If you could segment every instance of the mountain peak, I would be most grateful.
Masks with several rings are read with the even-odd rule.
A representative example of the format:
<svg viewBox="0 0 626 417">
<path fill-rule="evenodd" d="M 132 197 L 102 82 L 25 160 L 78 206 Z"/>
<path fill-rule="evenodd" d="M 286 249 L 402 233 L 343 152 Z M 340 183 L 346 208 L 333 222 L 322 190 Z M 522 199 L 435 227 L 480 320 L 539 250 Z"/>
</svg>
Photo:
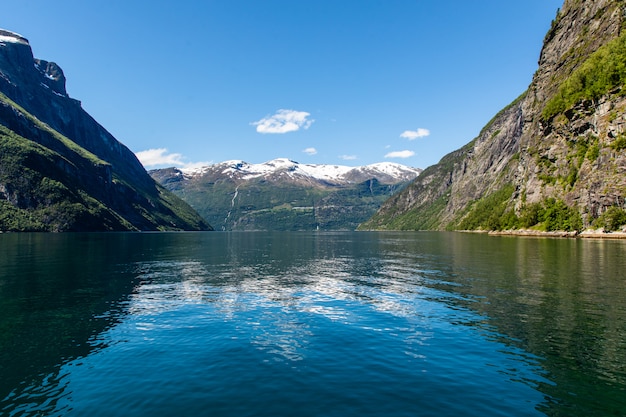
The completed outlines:
<svg viewBox="0 0 626 417">
<path fill-rule="evenodd" d="M 3 216 L 0 220 L 0 231 L 30 230 L 34 231 L 133 230 L 206 230 L 211 228 L 189 206 L 154 182 L 132 152 L 115 138 L 80 106 L 80 102 L 68 97 L 65 88 L 65 75 L 56 63 L 35 59 L 27 38 L 10 31 L 0 29 L 0 165 L 4 174 L 0 177 L 0 204 Z"/>
<path fill-rule="evenodd" d="M 21 101 L 33 95 L 25 94 L 16 87 L 22 85 L 34 86 L 44 91 L 37 91 L 35 95 L 49 94 L 67 98 L 66 81 L 63 71 L 56 63 L 34 58 L 29 42 L 25 37 L 11 31 L 0 29 L 0 81 L 5 83 L 5 90 L 11 99 Z"/>
<path fill-rule="evenodd" d="M 374 178 L 382 183 L 391 184 L 413 180 L 418 176 L 421 170 L 396 163 L 384 162 L 363 166 L 354 167 L 341 165 L 317 164 L 302 164 L 288 158 L 278 158 L 259 164 L 253 164 L 240 160 L 231 160 L 191 170 L 179 169 L 188 179 L 206 176 L 222 177 L 226 176 L 237 181 L 247 181 L 258 178 L 268 179 L 272 177 L 280 177 L 281 181 L 314 181 L 324 185 L 341 185 L 358 183 Z"/>
<path fill-rule="evenodd" d="M 292 160 L 288 158 L 277 158 L 266 162 L 266 164 L 271 165 L 287 165 L 287 166 L 295 164 L 298 166 L 299 162 Z"/>
<path fill-rule="evenodd" d="M 353 230 L 361 223 L 371 217 L 384 201 L 418 176 L 421 170 L 394 163 L 385 162 L 364 166 L 353 167 L 340 165 L 303 164 L 287 158 L 277 158 L 255 165 L 241 160 L 230 160 L 193 170 L 183 170 L 175 168 L 151 170 L 150 175 L 168 189 L 176 193 L 193 207 L 212 225 L 223 230 Z"/>
<path fill-rule="evenodd" d="M 24 45 L 30 45 L 27 39 L 21 35 L 14 32 L 8 31 L 9 30 L 0 29 L 0 44 L 5 43 L 16 43 Z"/>
</svg>

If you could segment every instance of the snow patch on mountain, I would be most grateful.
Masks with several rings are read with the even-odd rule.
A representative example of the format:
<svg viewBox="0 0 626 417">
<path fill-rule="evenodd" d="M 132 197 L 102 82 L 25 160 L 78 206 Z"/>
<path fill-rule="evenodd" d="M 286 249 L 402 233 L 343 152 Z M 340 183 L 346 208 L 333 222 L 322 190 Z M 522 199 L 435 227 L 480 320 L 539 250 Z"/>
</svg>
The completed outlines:
<svg viewBox="0 0 626 417">
<path fill-rule="evenodd" d="M 17 43 L 25 45 L 29 45 L 28 40 L 22 36 L 14 32 L 13 32 L 6 30 L 0 29 L 0 43 Z"/>
<path fill-rule="evenodd" d="M 313 180 L 335 184 L 342 184 L 362 181 L 372 178 L 377 178 L 381 181 L 388 182 L 392 180 L 396 182 L 408 181 L 417 177 L 422 170 L 395 163 L 384 162 L 358 167 L 353 167 L 341 165 L 304 164 L 285 158 L 279 158 L 259 164 L 251 164 L 241 160 L 231 160 L 212 165 L 191 169 L 179 169 L 189 179 L 211 173 L 218 173 L 231 178 L 236 178 L 244 181 L 262 177 L 267 177 L 277 175 L 287 176 L 294 179 L 301 178 L 308 178 Z"/>
</svg>

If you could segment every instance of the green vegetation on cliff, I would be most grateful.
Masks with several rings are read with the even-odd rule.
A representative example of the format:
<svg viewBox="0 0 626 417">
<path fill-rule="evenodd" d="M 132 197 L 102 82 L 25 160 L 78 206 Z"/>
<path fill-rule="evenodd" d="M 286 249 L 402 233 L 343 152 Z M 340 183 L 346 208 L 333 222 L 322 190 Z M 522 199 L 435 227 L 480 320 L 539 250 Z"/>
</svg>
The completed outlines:
<svg viewBox="0 0 626 417">
<path fill-rule="evenodd" d="M 76 231 L 174 230 L 206 230 L 210 228 L 191 207 L 156 183 L 150 185 L 129 183 L 114 170 L 112 165 L 86 150 L 37 119 L 20 106 L 0 93 L 0 108 L 3 116 L 0 120 L 0 231 L 24 232 L 29 231 L 47 232 Z M 31 140 L 6 127 L 4 123 L 15 126 L 37 140 Z"/>
<path fill-rule="evenodd" d="M 448 226 L 448 229 L 474 230 L 478 229 L 487 230 L 496 230 L 509 229 L 513 228 L 511 217 L 510 215 L 511 211 L 507 212 L 507 216 L 504 216 L 508 204 L 515 189 L 513 185 L 507 185 L 501 189 L 485 197 L 478 200 L 473 204 L 469 206 L 469 212 L 463 217 L 459 224 L 452 224 Z"/>
<path fill-rule="evenodd" d="M 152 180 L 132 151 L 117 140 L 81 107 L 80 101 L 70 98 L 65 89 L 65 75 L 55 63 L 34 59 L 30 46 L 24 38 L 3 30 L 3 40 L 0 44 L 0 231 L 55 231 L 178 230 L 211 230 L 210 226 L 184 202 Z M 6 41 L 6 35 L 19 41 Z"/>
<path fill-rule="evenodd" d="M 359 226 L 359 230 L 436 230 L 441 228 L 440 212 L 446 207 L 449 195 L 441 195 L 438 199 L 431 203 L 421 205 L 403 214 L 387 211 L 383 212 L 379 212 L 366 222 Z"/>
<path fill-rule="evenodd" d="M 97 230 L 125 230 L 132 229 L 131 225 L 115 213 L 109 210 L 100 202 L 90 197 L 84 189 L 76 184 L 76 180 L 65 171 L 64 167 L 73 164 L 58 154 L 34 142 L 19 136 L 0 124 L 0 231 L 49 231 L 74 230 L 75 224 L 81 224 L 85 228 L 93 228 Z"/>
<path fill-rule="evenodd" d="M 58 142 L 58 145 L 68 149 L 80 156 L 95 164 L 109 164 L 98 157 L 97 156 L 83 148 L 68 138 L 53 129 L 35 117 L 14 101 L 1 92 L 0 93 L 0 104 L 13 109 L 18 112 L 20 116 L 27 120 L 35 127 L 40 130 L 44 131 Z"/>
<path fill-rule="evenodd" d="M 563 201 L 552 198 L 548 198 L 538 203 L 534 203 L 523 206 L 518 216 L 510 206 L 515 189 L 512 185 L 508 185 L 493 193 L 478 200 L 469 207 L 469 211 L 458 224 L 452 224 L 448 226 L 448 230 L 478 230 L 495 231 L 525 229 L 532 229 L 540 231 L 581 231 L 583 227 L 582 219 L 578 211 L 566 205 Z"/>
<path fill-rule="evenodd" d="M 594 222 L 594 226 L 598 228 L 603 228 L 605 232 L 610 232 L 619 230 L 622 226 L 626 225 L 626 211 L 623 209 L 613 206 L 615 207 L 611 207 L 605 212 Z"/>
<path fill-rule="evenodd" d="M 546 103 L 542 115 L 543 119 L 547 120 L 571 108 L 580 102 L 586 100 L 595 101 L 604 95 L 616 89 L 621 89 L 626 82 L 626 32 L 619 37 L 604 45 L 595 52 L 578 68 L 567 78 L 562 82 L 556 94 Z"/>
<path fill-rule="evenodd" d="M 626 179 L 623 168 L 626 163 L 626 54 L 626 3 L 622 0 L 599 0 L 591 2 L 566 1 L 557 15 L 545 39 L 539 60 L 539 66 L 527 91 L 488 122 L 476 138 L 462 148 L 447 155 L 437 164 L 428 168 L 401 193 L 390 199 L 361 229 L 398 230 L 506 230 L 529 229 L 540 231 L 579 231 L 586 227 L 601 227 L 608 231 L 617 230 L 625 223 Z"/>
<path fill-rule="evenodd" d="M 519 217 L 515 216 L 511 213 L 510 217 L 517 220 L 511 223 L 510 229 L 526 229 L 530 228 L 542 231 L 581 231 L 583 228 L 582 218 L 576 209 L 568 206 L 561 200 L 553 198 L 548 198 L 539 203 L 534 203 L 523 207 Z"/>
</svg>

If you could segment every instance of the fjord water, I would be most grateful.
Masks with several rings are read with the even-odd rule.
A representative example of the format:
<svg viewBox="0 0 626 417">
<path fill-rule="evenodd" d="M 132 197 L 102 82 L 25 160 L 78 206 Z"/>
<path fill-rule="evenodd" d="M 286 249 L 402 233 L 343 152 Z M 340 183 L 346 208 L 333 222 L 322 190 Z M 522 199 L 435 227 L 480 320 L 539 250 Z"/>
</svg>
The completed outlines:
<svg viewBox="0 0 626 417">
<path fill-rule="evenodd" d="M 0 235 L 0 415 L 13 416 L 452 416 L 607 416 L 626 414 L 626 242 L 505 237 L 452 233 L 213 233 L 27 234 Z"/>
</svg>

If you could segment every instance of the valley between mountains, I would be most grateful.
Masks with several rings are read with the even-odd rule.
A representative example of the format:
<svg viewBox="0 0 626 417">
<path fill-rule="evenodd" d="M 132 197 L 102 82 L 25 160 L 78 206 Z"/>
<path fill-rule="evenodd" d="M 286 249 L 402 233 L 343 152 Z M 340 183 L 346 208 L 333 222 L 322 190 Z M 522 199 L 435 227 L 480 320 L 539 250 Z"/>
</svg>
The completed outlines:
<svg viewBox="0 0 626 417">
<path fill-rule="evenodd" d="M 303 164 L 284 158 L 280 158 L 260 164 L 250 164 L 243 161 L 228 161 L 193 170 L 183 170 L 175 168 L 152 170 L 149 174 L 165 187 L 186 201 L 217 230 L 268 230 L 291 231 L 314 230 L 353 230 L 373 215 L 388 198 L 399 191 L 418 176 L 421 170 L 394 163 L 379 163 L 361 167 Z"/>
<path fill-rule="evenodd" d="M 28 39 L 9 30 L 0 30 L 0 231 L 229 230 L 451 230 L 565 232 L 575 235 L 585 230 L 604 232 L 623 231 L 626 222 L 626 0 L 566 0 L 554 19 L 540 50 L 538 67 L 528 88 L 488 122 L 477 137 L 423 171 L 390 162 L 359 167 L 300 164 L 285 158 L 257 164 L 231 160 L 192 171 L 170 168 L 147 172 L 133 153 L 83 110 L 79 101 L 68 96 L 63 71 L 56 63 L 34 58 Z"/>
</svg>

